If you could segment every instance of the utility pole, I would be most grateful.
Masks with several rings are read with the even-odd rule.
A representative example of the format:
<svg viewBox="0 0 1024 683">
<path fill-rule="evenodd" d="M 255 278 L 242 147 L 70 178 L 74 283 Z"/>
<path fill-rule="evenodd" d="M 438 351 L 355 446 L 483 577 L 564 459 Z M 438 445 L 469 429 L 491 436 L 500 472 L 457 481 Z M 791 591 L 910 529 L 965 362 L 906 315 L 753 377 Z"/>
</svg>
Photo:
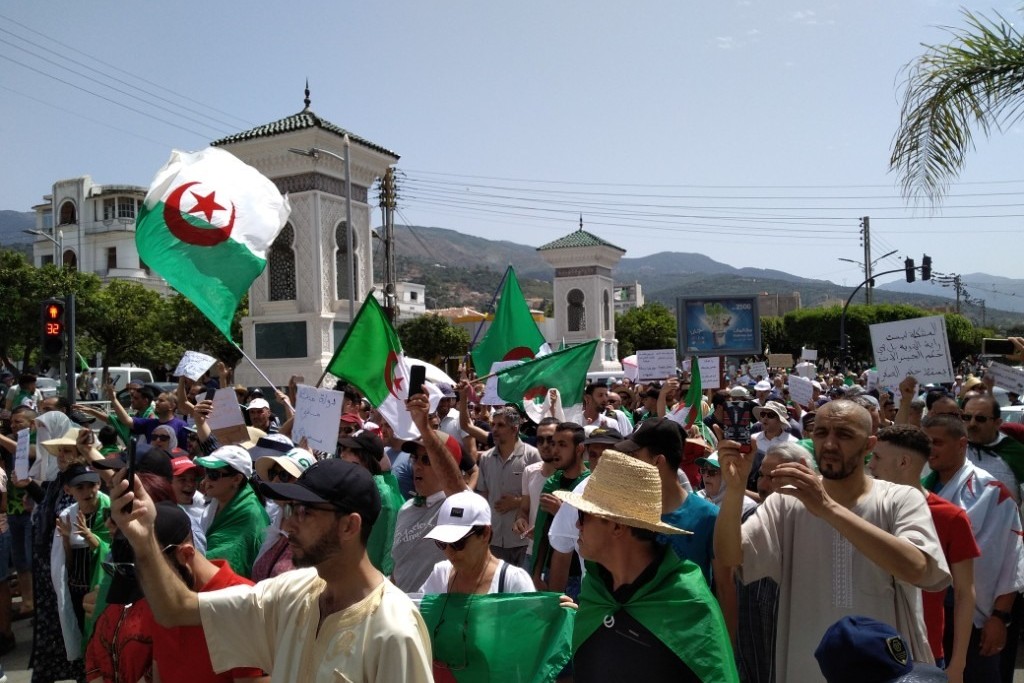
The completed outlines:
<svg viewBox="0 0 1024 683">
<path fill-rule="evenodd" d="M 871 260 L 870 225 L 870 219 L 867 215 L 861 218 L 861 228 L 862 242 L 864 250 L 864 268 L 866 285 L 865 292 L 866 304 L 871 305 L 873 298 L 872 265 Z"/>
<path fill-rule="evenodd" d="M 385 313 L 393 325 L 398 314 L 396 296 L 396 277 L 394 239 L 394 212 L 397 202 L 394 167 L 389 167 L 381 181 L 380 200 L 384 233 L 384 305 Z"/>
</svg>

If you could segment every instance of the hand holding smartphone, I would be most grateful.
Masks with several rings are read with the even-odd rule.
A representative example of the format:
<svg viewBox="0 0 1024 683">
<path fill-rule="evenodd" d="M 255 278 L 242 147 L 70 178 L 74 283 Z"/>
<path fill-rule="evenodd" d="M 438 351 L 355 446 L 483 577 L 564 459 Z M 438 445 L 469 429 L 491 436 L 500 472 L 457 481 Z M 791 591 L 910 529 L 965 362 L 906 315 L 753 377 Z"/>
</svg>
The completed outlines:
<svg viewBox="0 0 1024 683">
<path fill-rule="evenodd" d="M 418 394 L 423 393 L 423 386 L 425 382 L 425 366 L 421 365 L 412 365 L 410 369 L 409 388 L 408 396 L 411 397 Z"/>
</svg>

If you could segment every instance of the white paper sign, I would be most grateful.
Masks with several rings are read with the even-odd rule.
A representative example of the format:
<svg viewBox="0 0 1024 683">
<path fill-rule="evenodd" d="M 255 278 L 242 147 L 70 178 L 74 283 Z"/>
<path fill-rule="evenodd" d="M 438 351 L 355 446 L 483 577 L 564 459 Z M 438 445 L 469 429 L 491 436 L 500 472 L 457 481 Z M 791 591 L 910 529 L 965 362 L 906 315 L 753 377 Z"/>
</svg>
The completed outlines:
<svg viewBox="0 0 1024 683">
<path fill-rule="evenodd" d="M 691 361 L 690 359 L 686 359 L 682 361 L 682 365 L 681 366 L 683 371 L 689 373 L 691 370 Z"/>
<path fill-rule="evenodd" d="M 788 378 L 788 385 L 790 397 L 793 402 L 805 408 L 809 407 L 813 401 L 813 388 L 811 380 L 801 376 L 791 374 Z"/>
<path fill-rule="evenodd" d="M 767 363 L 763 362 L 755 362 L 750 364 L 748 375 L 755 380 L 762 379 L 768 379 L 769 376 Z"/>
<path fill-rule="evenodd" d="M 870 332 L 875 362 L 879 375 L 878 384 L 885 387 L 898 385 L 906 376 L 914 376 L 920 384 L 952 382 L 954 378 L 944 317 L 940 316 L 930 316 L 900 321 L 870 325 Z"/>
<path fill-rule="evenodd" d="M 636 352 L 639 377 L 639 381 L 662 380 L 676 375 L 676 349 L 659 349 L 657 350 L 640 350 Z"/>
<path fill-rule="evenodd" d="M 21 430 L 17 434 L 17 443 L 14 466 L 15 477 L 20 480 L 25 480 L 29 478 L 29 471 L 30 465 L 29 460 L 30 438 L 30 429 L 26 428 Z"/>
<path fill-rule="evenodd" d="M 793 357 L 789 354 L 768 354 L 768 365 L 772 367 L 785 368 L 793 367 Z"/>
<path fill-rule="evenodd" d="M 994 378 L 996 386 L 1003 388 L 1010 392 L 1024 395 L 1024 369 L 1010 366 L 1000 363 L 994 362 L 987 368 L 987 374 L 989 374 Z"/>
<path fill-rule="evenodd" d="M 805 347 L 802 347 L 801 356 L 801 360 L 816 361 L 817 359 L 817 349 L 809 349 Z"/>
<path fill-rule="evenodd" d="M 212 410 L 207 420 L 207 424 L 222 444 L 239 443 L 248 440 L 248 433 L 242 413 L 237 400 L 237 395 L 232 387 L 224 387 L 217 390 L 214 396 Z"/>
<path fill-rule="evenodd" d="M 216 362 L 215 358 L 197 351 L 186 351 L 180 361 L 173 375 L 177 377 L 183 376 L 197 382 Z"/>
<path fill-rule="evenodd" d="M 720 388 L 720 357 L 716 356 L 699 358 L 698 361 L 702 390 Z"/>
<path fill-rule="evenodd" d="M 297 389 L 292 438 L 297 444 L 304 436 L 310 448 L 319 451 L 333 454 L 336 450 L 344 393 L 337 391 L 319 388 L 299 384 Z"/>
<path fill-rule="evenodd" d="M 804 361 L 797 364 L 795 368 L 796 372 L 802 377 L 812 379 L 817 376 L 817 366 L 813 363 Z"/>
</svg>

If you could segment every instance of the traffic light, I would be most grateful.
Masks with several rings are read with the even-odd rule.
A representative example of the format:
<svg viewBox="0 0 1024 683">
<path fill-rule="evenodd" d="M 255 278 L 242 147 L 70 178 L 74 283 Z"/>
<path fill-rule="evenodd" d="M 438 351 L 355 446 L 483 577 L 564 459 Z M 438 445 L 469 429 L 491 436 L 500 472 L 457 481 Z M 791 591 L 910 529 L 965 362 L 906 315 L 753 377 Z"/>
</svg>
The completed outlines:
<svg viewBox="0 0 1024 683">
<path fill-rule="evenodd" d="M 914 259 L 910 258 L 906 258 L 905 261 L 906 281 L 909 283 L 913 283 L 915 280 L 915 264 Z M 925 257 L 926 259 L 929 257 Z"/>
<path fill-rule="evenodd" d="M 921 268 L 922 274 L 922 280 L 927 281 L 931 279 L 931 257 L 927 255 L 923 255 Z"/>
<path fill-rule="evenodd" d="M 65 304 L 63 300 L 57 299 L 48 299 L 42 303 L 42 350 L 44 356 L 58 356 L 63 352 L 65 343 Z"/>
</svg>

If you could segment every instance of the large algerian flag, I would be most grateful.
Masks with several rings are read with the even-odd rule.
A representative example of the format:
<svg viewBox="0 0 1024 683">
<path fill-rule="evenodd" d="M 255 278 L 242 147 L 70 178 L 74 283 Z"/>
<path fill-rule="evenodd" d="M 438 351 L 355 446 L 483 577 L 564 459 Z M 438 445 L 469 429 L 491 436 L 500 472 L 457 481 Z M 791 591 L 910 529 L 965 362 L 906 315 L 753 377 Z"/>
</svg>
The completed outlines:
<svg viewBox="0 0 1024 683">
<path fill-rule="evenodd" d="M 213 147 L 194 153 L 173 151 L 169 161 L 157 174 L 146 197 L 136 222 L 136 243 L 140 259 L 195 305 L 229 340 L 231 323 L 239 302 L 266 266 L 266 252 L 286 222 L 290 212 L 290 205 L 271 181 L 227 151 Z"/>
<path fill-rule="evenodd" d="M 518 282 L 513 268 L 509 266 L 506 272 L 502 290 L 492 323 L 484 337 L 471 351 L 474 367 L 479 376 L 493 372 L 492 364 L 496 362 L 531 359 L 549 352 L 550 349 L 534 320 Z"/>
<path fill-rule="evenodd" d="M 600 340 L 596 339 L 591 341 L 498 370 L 495 376 L 488 381 L 488 391 L 483 403 L 515 403 L 525 406 L 530 403 L 542 404 L 549 401 L 548 394 L 551 389 L 557 389 L 561 406 L 567 419 L 571 415 L 582 414 L 583 398 L 587 373 L 594 358 L 596 347 Z"/>
<path fill-rule="evenodd" d="M 357 388 L 381 414 L 392 427 L 399 438 L 410 439 L 418 438 L 419 434 L 405 405 L 408 394 L 409 369 L 399 338 L 380 305 L 371 293 L 366 298 L 327 367 L 327 372 L 348 382 Z"/>
<path fill-rule="evenodd" d="M 575 610 L 560 607 L 557 593 L 512 593 L 482 595 L 454 593 L 424 596 L 419 609 L 429 632 L 433 634 L 434 680 L 438 683 L 488 683 L 492 681 L 528 681 L 532 683 L 553 682 L 570 659 Z"/>
</svg>

